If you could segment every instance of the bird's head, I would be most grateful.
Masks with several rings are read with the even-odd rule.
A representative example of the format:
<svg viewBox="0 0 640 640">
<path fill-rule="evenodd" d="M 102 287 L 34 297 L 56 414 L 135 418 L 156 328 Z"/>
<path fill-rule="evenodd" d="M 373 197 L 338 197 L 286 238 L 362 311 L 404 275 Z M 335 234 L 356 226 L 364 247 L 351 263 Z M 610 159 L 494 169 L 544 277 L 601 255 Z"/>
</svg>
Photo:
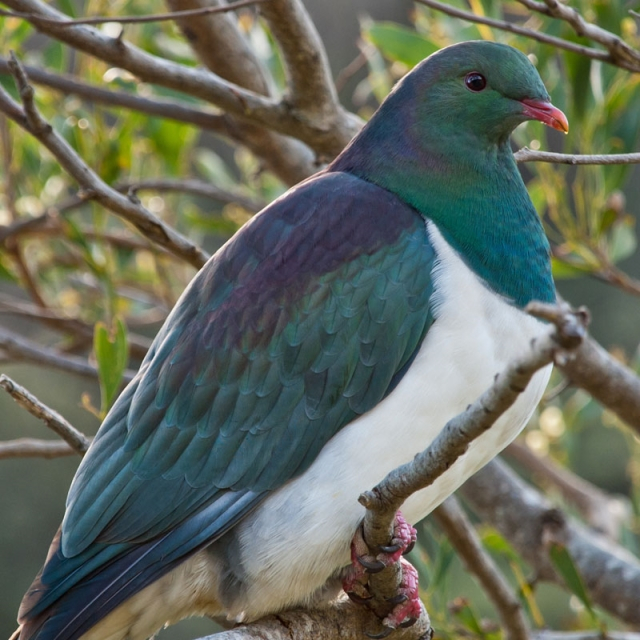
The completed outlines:
<svg viewBox="0 0 640 640">
<path fill-rule="evenodd" d="M 523 53 L 507 45 L 483 41 L 470 41 L 449 46 L 432 55 L 421 63 L 400 83 L 389 100 L 395 101 L 397 95 L 403 103 L 413 103 L 412 126 L 416 135 L 432 137 L 435 127 L 448 142 L 459 136 L 469 140 L 474 138 L 487 145 L 506 141 L 516 126 L 527 120 L 538 120 L 549 126 L 564 132 L 568 132 L 568 120 L 562 112 L 551 104 L 549 96 L 535 67 Z"/>
</svg>

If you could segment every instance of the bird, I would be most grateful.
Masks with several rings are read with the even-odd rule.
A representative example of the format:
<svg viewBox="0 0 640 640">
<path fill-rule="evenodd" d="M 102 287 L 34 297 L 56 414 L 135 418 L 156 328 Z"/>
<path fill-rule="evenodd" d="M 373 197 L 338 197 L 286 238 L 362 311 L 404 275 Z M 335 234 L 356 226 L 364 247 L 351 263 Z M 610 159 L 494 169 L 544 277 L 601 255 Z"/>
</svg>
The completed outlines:
<svg viewBox="0 0 640 640">
<path fill-rule="evenodd" d="M 525 54 L 505 44 L 471 40 L 446 47 L 426 58 L 400 80 L 367 123 L 335 160 L 260 211 L 214 254 L 186 288 L 154 340 L 138 372 L 113 405 L 81 463 L 70 488 L 64 517 L 43 567 L 23 599 L 19 613 L 19 640 L 144 640 L 166 624 L 198 614 L 238 624 L 296 606 L 311 606 L 334 596 L 353 576 L 353 551 L 364 510 L 356 498 L 430 444 L 448 420 L 465 409 L 509 362 L 528 351 L 531 340 L 545 331 L 545 324 L 524 312 L 529 301 L 555 302 L 548 241 L 509 146 L 511 132 L 522 122 L 535 119 L 566 134 L 568 118 L 553 105 L 537 70 Z M 508 412 L 431 486 L 411 496 L 403 505 L 400 525 L 417 523 L 514 438 L 532 415 L 551 374 L 549 366 L 538 373 Z M 404 537 L 401 551 L 411 544 L 411 532 Z"/>
</svg>

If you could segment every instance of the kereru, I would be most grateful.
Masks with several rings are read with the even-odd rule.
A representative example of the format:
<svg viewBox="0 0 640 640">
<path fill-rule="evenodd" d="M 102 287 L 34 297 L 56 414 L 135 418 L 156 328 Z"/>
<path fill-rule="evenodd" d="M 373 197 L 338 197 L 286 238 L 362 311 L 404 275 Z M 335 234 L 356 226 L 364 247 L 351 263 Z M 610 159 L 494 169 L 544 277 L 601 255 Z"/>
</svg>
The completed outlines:
<svg viewBox="0 0 640 640">
<path fill-rule="evenodd" d="M 80 466 L 70 489 L 65 517 L 42 570 L 23 600 L 20 612 L 21 640 L 142 640 L 167 623 L 195 614 L 248 622 L 263 615 L 329 597 L 349 575 L 351 543 L 364 513 L 356 498 L 429 444 L 446 422 L 484 391 L 506 364 L 525 351 L 545 326 L 522 310 L 530 300 L 555 301 L 547 240 L 516 166 L 508 139 L 515 126 L 533 118 L 562 131 L 569 129 L 565 115 L 553 106 L 538 74 L 526 56 L 509 46 L 488 42 L 464 42 L 434 53 L 400 81 L 365 127 L 327 168 L 295 187 L 260 212 L 209 260 L 185 291 L 158 334 L 137 375 L 114 404 Z M 415 524 L 515 437 L 540 400 L 551 370 L 539 371 L 515 405 L 430 487 L 412 496 L 402 508 L 405 519 Z"/>
</svg>

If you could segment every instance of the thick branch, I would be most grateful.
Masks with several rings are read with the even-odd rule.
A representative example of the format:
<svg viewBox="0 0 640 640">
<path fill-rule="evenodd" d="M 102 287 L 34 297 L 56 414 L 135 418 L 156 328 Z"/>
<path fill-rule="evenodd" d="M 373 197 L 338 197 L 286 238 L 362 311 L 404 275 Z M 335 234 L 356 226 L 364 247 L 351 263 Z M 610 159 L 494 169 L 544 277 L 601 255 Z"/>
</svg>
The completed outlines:
<svg viewBox="0 0 640 640">
<path fill-rule="evenodd" d="M 269 95 L 271 82 L 267 72 L 240 31 L 233 16 L 226 14 L 200 17 L 183 17 L 176 20 L 198 57 L 206 67 L 228 82 L 263 95 Z M 248 148 L 276 175 L 287 184 L 294 184 L 306 178 L 317 170 L 313 152 L 301 142 L 266 129 L 261 126 L 229 117 L 228 126 L 236 140 Z M 211 4 L 219 4 L 218 0 L 165 0 L 171 9 L 185 8 L 201 9 Z"/>
<path fill-rule="evenodd" d="M 310 118 L 325 126 L 340 117 L 341 107 L 338 101 L 337 92 L 333 81 L 325 48 L 312 20 L 300 0 L 271 0 L 258 8 L 265 19 L 281 50 L 289 79 L 289 91 L 288 100 L 294 110 L 303 112 L 305 118 Z"/>
<path fill-rule="evenodd" d="M 529 640 L 530 631 L 519 600 L 493 560 L 484 549 L 478 535 L 461 508 L 456 498 L 452 496 L 434 510 L 433 515 L 449 541 L 454 547 L 468 569 L 478 578 L 487 596 L 495 606 L 509 640 Z"/>
<path fill-rule="evenodd" d="M 119 68 L 126 69 L 144 81 L 174 89 L 215 104 L 232 114 L 302 140 L 318 152 L 332 156 L 340 152 L 361 126 L 360 119 L 346 112 L 341 112 L 337 121 L 317 127 L 314 122 L 302 119 L 285 104 L 280 103 L 228 82 L 204 70 L 184 66 L 146 53 L 120 38 L 112 38 L 90 27 L 80 26 L 64 27 L 32 17 L 30 21 L 40 31 Z M 47 18 L 51 20 L 66 20 L 67 16 L 38 0 L 3 0 L 4 4 L 17 11 Z"/>
<path fill-rule="evenodd" d="M 563 584 L 550 563 L 548 552 L 550 543 L 557 543 L 565 545 L 584 581 L 593 602 L 627 623 L 634 625 L 640 624 L 640 563 L 630 552 L 612 543 L 591 530 L 587 530 L 573 520 L 569 520 L 557 509 L 552 507 L 542 495 L 519 479 L 505 464 L 495 459 L 466 482 L 461 489 L 462 494 L 476 513 L 483 519 L 497 528 L 535 569 L 538 578 Z"/>
<path fill-rule="evenodd" d="M 594 340 L 588 338 L 576 352 L 575 358 L 560 364 L 560 368 L 573 384 L 585 390 L 601 403 L 613 411 L 640 435 L 640 378 L 629 369 L 614 358 Z"/>
<path fill-rule="evenodd" d="M 95 172 L 89 167 L 63 138 L 57 134 L 38 112 L 33 101 L 33 89 L 28 83 L 26 75 L 15 58 L 10 65 L 23 101 L 24 112 L 4 90 L 0 88 L 0 110 L 40 141 L 54 156 L 71 176 L 101 204 L 130 222 L 144 235 L 164 248 L 198 268 L 202 266 L 207 258 L 207 254 L 169 226 L 164 223 L 135 201 L 124 196 L 103 182 Z"/>
<path fill-rule="evenodd" d="M 294 610 L 266 617 L 249 625 L 245 625 L 200 639 L 198 640 L 311 640 L 362 640 L 366 637 L 365 632 L 376 624 L 376 618 L 364 607 L 358 606 L 345 600 L 341 600 L 323 609 L 306 611 Z M 414 626 L 404 629 L 398 629 L 393 636 L 394 640 L 430 640 L 432 633 L 428 617 L 424 616 Z"/>
<path fill-rule="evenodd" d="M 640 153 L 614 154 L 581 155 L 575 154 L 565 154 L 550 152 L 532 150 L 527 147 L 524 147 L 513 154 L 517 162 L 542 162 L 575 165 L 604 165 L 635 164 L 640 163 Z"/>
<path fill-rule="evenodd" d="M 600 532 L 613 540 L 618 540 L 621 526 L 629 517 L 630 510 L 621 499 L 610 496 L 594 485 L 555 463 L 548 457 L 540 457 L 523 444 L 514 441 L 505 449 L 504 453 L 533 474 L 535 483 L 544 487 L 552 486 L 556 488 L 568 504 L 576 507 L 589 526 Z"/>
</svg>

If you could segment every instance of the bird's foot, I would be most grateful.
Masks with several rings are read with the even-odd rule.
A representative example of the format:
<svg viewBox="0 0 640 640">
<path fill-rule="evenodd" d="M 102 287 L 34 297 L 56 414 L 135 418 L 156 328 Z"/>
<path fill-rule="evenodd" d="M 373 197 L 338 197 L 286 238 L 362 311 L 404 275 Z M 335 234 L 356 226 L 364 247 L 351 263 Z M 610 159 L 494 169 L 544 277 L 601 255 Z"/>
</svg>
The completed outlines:
<svg viewBox="0 0 640 640">
<path fill-rule="evenodd" d="M 389 544 L 379 548 L 379 552 L 375 556 L 371 555 L 363 536 L 362 527 L 357 530 L 351 545 L 351 565 L 342 580 L 344 590 L 353 601 L 359 604 L 366 604 L 371 598 L 368 586 L 368 575 L 380 572 L 386 567 L 400 560 L 403 576 L 397 594 L 388 602 L 395 606 L 381 623 L 390 631 L 402 625 L 413 624 L 420 614 L 421 608 L 418 592 L 418 574 L 411 564 L 403 559 L 402 555 L 412 550 L 416 540 L 416 530 L 404 518 L 399 511 L 395 519 L 393 537 Z"/>
<path fill-rule="evenodd" d="M 407 627 L 413 625 L 421 615 L 422 607 L 419 595 L 419 577 L 416 569 L 405 559 L 401 557 L 402 578 L 397 595 L 389 602 L 395 605 L 391 613 L 384 618 L 382 622 L 383 627 L 394 629 L 400 627 Z"/>
</svg>

